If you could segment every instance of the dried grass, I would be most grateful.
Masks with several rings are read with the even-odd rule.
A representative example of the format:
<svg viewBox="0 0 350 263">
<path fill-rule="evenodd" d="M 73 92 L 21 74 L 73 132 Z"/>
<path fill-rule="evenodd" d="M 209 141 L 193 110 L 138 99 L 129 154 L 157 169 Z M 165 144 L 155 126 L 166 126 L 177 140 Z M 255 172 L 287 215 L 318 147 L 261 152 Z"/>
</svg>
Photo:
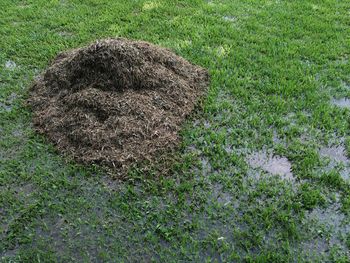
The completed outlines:
<svg viewBox="0 0 350 263">
<path fill-rule="evenodd" d="M 33 111 L 33 121 L 38 132 L 46 135 L 57 147 L 62 153 L 73 157 L 76 161 L 87 164 L 95 163 L 104 165 L 119 170 L 126 170 L 133 163 L 147 160 L 153 161 L 160 152 L 169 151 L 179 144 L 179 131 L 184 120 L 191 112 L 199 98 L 203 95 L 208 85 L 208 73 L 203 68 L 193 65 L 170 51 L 145 42 L 117 38 L 98 41 L 86 47 L 76 49 L 59 54 L 48 69 L 37 79 L 31 89 L 29 103 Z"/>
</svg>

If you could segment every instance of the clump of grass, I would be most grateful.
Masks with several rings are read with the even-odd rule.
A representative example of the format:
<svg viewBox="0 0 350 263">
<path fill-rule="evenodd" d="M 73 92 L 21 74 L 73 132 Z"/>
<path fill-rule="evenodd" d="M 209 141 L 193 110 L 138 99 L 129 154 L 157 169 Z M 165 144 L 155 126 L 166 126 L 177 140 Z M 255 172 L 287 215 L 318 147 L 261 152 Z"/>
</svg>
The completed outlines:
<svg viewBox="0 0 350 263">
<path fill-rule="evenodd" d="M 332 187 L 338 189 L 343 189 L 345 182 L 343 178 L 341 176 L 338 171 L 332 170 L 331 172 L 323 173 L 320 178 L 320 180 L 324 185 Z"/>
<path fill-rule="evenodd" d="M 347 214 L 350 214 L 350 193 L 349 191 L 345 193 L 344 194 L 342 197 L 342 211 Z"/>
<path fill-rule="evenodd" d="M 304 183 L 299 187 L 299 191 L 298 196 L 303 208 L 307 210 L 310 210 L 318 206 L 325 204 L 326 200 L 325 196 L 322 194 L 320 189 L 316 187 L 309 183 Z"/>
</svg>

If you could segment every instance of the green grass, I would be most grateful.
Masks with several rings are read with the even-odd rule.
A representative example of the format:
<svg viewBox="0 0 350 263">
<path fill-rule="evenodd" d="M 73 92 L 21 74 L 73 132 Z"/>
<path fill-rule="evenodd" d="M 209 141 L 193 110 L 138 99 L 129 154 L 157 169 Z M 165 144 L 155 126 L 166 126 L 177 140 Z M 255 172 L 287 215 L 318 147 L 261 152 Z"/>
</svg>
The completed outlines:
<svg viewBox="0 0 350 263">
<path fill-rule="evenodd" d="M 348 262 L 350 257 L 350 202 L 349 163 L 341 165 L 321 155 L 319 150 L 342 141 L 349 156 L 350 110 L 332 105 L 332 99 L 350 98 L 350 31 L 349 16 L 350 2 L 333 0 L 321 1 L 302 0 L 290 1 L 186 0 L 128 1 L 92 0 L 0 0 L 0 260 L 6 262 L 67 262 L 71 261 L 96 262 L 173 262 L 178 261 L 215 262 Z M 185 124 L 182 133 L 183 142 L 179 154 L 180 160 L 173 165 L 170 175 L 156 175 L 150 168 L 146 172 L 138 166 L 131 170 L 127 180 L 122 182 L 113 180 L 97 167 L 83 167 L 61 157 L 49 143 L 33 132 L 30 113 L 24 104 L 31 81 L 61 51 L 84 45 L 96 39 L 116 36 L 145 40 L 171 49 L 192 62 L 208 68 L 211 76 L 211 86 L 198 116 Z M 288 159 L 292 166 L 293 179 L 288 181 L 250 166 L 247 157 L 251 152 L 271 151 Z"/>
</svg>

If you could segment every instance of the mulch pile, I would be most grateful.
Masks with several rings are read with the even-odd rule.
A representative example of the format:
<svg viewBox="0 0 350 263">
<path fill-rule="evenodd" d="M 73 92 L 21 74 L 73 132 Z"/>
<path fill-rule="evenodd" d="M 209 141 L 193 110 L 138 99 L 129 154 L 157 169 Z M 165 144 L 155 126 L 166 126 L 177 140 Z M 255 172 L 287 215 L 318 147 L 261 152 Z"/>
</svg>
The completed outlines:
<svg viewBox="0 0 350 263">
<path fill-rule="evenodd" d="M 74 158 L 78 162 L 89 164 L 93 163 L 100 164 L 119 169 L 128 168 L 133 163 L 148 160 L 153 161 L 160 153 L 173 149 L 179 142 L 179 131 L 184 120 L 191 112 L 199 98 L 204 94 L 208 85 L 208 74 L 206 70 L 200 67 L 193 65 L 170 51 L 145 42 L 117 38 L 98 41 L 86 47 L 76 49 L 59 54 L 49 67 L 35 82 L 30 91 L 30 97 L 28 101 L 33 111 L 33 121 L 37 131 L 47 136 L 57 147 L 59 151 Z"/>
</svg>

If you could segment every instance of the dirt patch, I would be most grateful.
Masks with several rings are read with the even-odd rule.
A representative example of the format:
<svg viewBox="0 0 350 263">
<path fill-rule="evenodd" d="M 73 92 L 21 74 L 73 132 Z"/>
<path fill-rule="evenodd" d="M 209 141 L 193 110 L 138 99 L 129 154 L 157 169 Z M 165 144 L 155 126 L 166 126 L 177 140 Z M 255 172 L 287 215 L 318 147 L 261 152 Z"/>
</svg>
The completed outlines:
<svg viewBox="0 0 350 263">
<path fill-rule="evenodd" d="M 39 132 L 46 135 L 57 147 L 62 153 L 72 156 L 76 160 L 83 163 L 94 163 L 106 165 L 115 168 L 126 168 L 134 162 L 148 160 L 153 161 L 159 153 L 170 150 L 179 143 L 179 130 L 186 116 L 190 114 L 199 98 L 203 95 L 208 85 L 208 73 L 203 68 L 193 65 L 170 51 L 148 43 L 118 38 L 98 41 L 86 47 L 76 49 L 59 54 L 48 69 L 38 78 L 31 89 L 31 95 L 28 101 L 34 112 L 34 125 Z"/>
</svg>

